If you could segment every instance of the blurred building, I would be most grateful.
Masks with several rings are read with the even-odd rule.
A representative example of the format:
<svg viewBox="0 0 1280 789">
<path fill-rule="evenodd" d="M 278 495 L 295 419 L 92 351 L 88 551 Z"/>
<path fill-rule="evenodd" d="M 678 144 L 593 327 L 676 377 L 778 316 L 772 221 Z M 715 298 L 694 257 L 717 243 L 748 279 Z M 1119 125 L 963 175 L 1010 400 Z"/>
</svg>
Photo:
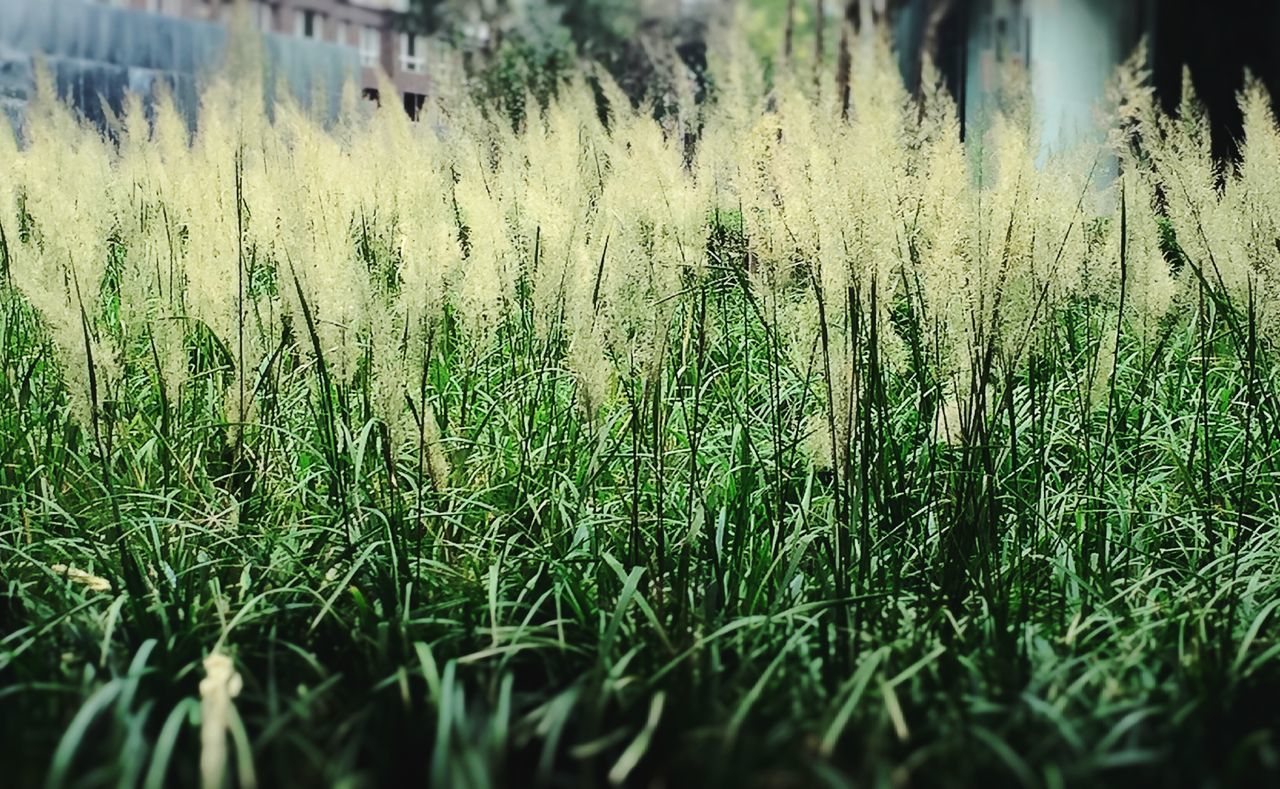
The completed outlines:
<svg viewBox="0 0 1280 789">
<path fill-rule="evenodd" d="M 110 113 L 118 111 L 127 93 L 149 96 L 158 82 L 164 83 L 188 118 L 194 120 L 200 79 L 219 65 L 226 50 L 234 4 L 226 0 L 0 0 L 0 110 L 17 125 L 33 92 L 37 58 L 44 61 L 60 93 L 91 121 L 104 125 Z M 263 87 L 270 102 L 281 85 L 306 106 L 320 100 L 331 113 L 338 107 L 343 86 L 354 81 L 368 97 L 387 100 L 379 94 L 381 73 L 387 74 L 398 95 L 393 99 L 415 113 L 429 88 L 425 38 L 401 32 L 396 23 L 408 0 L 251 0 L 247 6 L 254 24 L 261 31 L 266 73 Z"/>
<path fill-rule="evenodd" d="M 409 0 L 245 0 L 255 25 L 264 33 L 335 45 L 355 55 L 360 63 L 360 85 L 367 95 L 375 97 L 380 89 L 380 73 L 389 77 L 406 109 L 417 110 L 430 87 L 427 65 L 426 37 L 401 30 L 398 21 L 409 9 Z M 178 18 L 226 24 L 235 11 L 236 0 L 95 0 L 103 4 Z"/>
</svg>

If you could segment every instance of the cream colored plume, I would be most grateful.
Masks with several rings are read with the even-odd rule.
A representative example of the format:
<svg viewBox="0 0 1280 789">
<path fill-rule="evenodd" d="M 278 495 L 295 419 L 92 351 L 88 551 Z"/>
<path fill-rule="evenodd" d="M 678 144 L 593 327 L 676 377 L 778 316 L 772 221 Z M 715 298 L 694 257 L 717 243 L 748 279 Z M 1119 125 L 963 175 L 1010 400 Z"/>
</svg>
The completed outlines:
<svg viewBox="0 0 1280 789">
<path fill-rule="evenodd" d="M 221 789 L 226 771 L 228 758 L 227 749 L 227 737 L 233 714 L 233 700 L 240 692 L 243 686 L 242 678 L 235 669 L 231 658 L 222 652 L 216 651 L 204 659 L 205 676 L 201 681 L 199 687 L 201 699 L 201 753 L 200 760 L 201 782 L 203 789 Z"/>
<path fill-rule="evenodd" d="M 83 586 L 90 591 L 108 593 L 112 591 L 112 584 L 107 579 L 77 568 L 62 564 L 54 564 L 49 567 L 54 573 L 72 582 Z"/>
</svg>

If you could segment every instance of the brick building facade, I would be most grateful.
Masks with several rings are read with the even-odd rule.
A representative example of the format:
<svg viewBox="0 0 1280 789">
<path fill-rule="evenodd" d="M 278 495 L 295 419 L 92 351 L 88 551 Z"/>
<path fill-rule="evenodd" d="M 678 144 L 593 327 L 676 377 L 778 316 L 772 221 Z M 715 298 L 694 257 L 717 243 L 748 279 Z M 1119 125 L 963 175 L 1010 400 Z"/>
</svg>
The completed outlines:
<svg viewBox="0 0 1280 789">
<path fill-rule="evenodd" d="M 263 32 L 336 45 L 357 54 L 361 69 L 361 87 L 367 95 L 376 97 L 381 73 L 389 77 L 406 109 L 412 110 L 420 105 L 430 86 L 427 68 L 425 37 L 403 32 L 396 22 L 408 9 L 408 0 L 246 0 L 256 26 Z M 233 14 L 235 0 L 97 0 L 108 5 L 190 20 L 224 22 Z"/>
</svg>

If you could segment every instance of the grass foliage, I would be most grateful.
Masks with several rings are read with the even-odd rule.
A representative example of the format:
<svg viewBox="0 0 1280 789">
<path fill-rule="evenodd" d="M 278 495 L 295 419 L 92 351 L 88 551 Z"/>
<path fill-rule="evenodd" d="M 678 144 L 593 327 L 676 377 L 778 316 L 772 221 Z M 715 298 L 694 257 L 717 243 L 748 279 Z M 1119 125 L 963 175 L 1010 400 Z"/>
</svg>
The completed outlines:
<svg viewBox="0 0 1280 789">
<path fill-rule="evenodd" d="M 1116 80 L 1110 148 L 1041 158 L 1032 123 L 1012 105 L 987 138 L 962 147 L 951 101 L 936 87 L 909 97 L 880 41 L 857 41 L 848 115 L 833 85 L 779 69 L 766 81 L 756 63 L 725 43 L 705 104 L 677 98 L 660 123 L 597 74 L 582 76 L 517 129 L 447 90 L 416 125 L 396 109 L 348 111 L 329 129 L 287 105 L 268 115 L 234 79 L 211 86 L 194 135 L 166 102 L 133 103 L 109 138 L 81 125 L 43 89 L 20 141 L 0 139 L 0 759 L 13 786 L 380 784 L 406 778 L 435 785 L 943 785 L 1254 784 L 1278 779 L 1280 673 L 1280 390 L 1275 361 L 1280 252 L 1280 136 L 1260 88 L 1244 93 L 1248 132 L 1241 163 L 1214 163 L 1193 97 L 1172 118 L 1159 113 L 1136 64 Z M 1124 175 L 1099 186 L 1113 155 Z"/>
</svg>

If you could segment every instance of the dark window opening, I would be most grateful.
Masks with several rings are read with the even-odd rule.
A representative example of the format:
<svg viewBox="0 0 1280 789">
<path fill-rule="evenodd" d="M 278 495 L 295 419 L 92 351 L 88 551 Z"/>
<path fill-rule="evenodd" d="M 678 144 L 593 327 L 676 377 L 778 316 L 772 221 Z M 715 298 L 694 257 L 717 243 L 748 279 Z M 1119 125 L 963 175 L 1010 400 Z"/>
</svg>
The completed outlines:
<svg viewBox="0 0 1280 789">
<path fill-rule="evenodd" d="M 417 120 L 425 103 L 425 95 L 409 92 L 405 92 L 403 98 L 404 109 L 411 119 Z"/>
<path fill-rule="evenodd" d="M 317 12 L 305 9 L 302 13 L 302 36 L 308 38 L 319 38 L 319 16 Z"/>
</svg>

